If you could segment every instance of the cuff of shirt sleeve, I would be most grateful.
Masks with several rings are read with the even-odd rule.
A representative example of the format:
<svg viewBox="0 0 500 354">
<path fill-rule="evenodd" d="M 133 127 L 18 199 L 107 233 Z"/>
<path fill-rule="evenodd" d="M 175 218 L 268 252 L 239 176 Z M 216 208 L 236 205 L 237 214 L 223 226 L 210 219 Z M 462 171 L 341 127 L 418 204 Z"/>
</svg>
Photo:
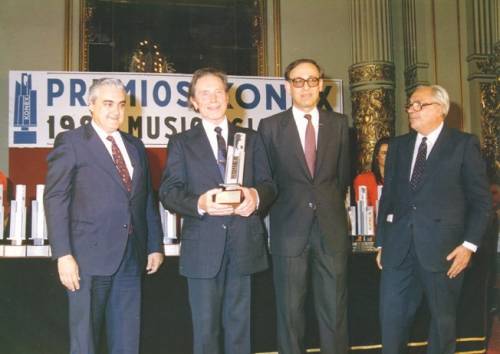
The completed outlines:
<svg viewBox="0 0 500 354">
<path fill-rule="evenodd" d="M 467 241 L 464 241 L 462 245 L 466 248 L 473 252 L 474 253 L 476 252 L 478 247 L 475 245 Z"/>
</svg>

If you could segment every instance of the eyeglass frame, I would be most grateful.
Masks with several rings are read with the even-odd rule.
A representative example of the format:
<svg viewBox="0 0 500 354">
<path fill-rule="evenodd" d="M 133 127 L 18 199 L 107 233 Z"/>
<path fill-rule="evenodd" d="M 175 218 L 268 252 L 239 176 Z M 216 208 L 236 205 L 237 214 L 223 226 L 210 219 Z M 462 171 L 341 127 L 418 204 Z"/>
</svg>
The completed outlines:
<svg viewBox="0 0 500 354">
<path fill-rule="evenodd" d="M 290 78 L 289 80 L 291 84 L 294 88 L 303 88 L 306 82 L 307 82 L 308 87 L 310 87 L 310 88 L 319 86 L 320 82 L 323 79 L 320 77 L 310 77 L 307 79 L 297 77 L 295 78 Z M 313 85 L 311 85 L 311 82 L 316 83 Z"/>
<path fill-rule="evenodd" d="M 410 109 L 410 108 L 414 110 L 412 111 L 418 112 L 422 111 L 422 109 L 426 107 L 431 105 L 436 104 L 440 105 L 440 103 L 436 102 L 426 103 L 422 103 L 418 101 L 413 101 L 415 102 L 409 102 L 405 104 L 405 110 L 407 113 Z"/>
</svg>

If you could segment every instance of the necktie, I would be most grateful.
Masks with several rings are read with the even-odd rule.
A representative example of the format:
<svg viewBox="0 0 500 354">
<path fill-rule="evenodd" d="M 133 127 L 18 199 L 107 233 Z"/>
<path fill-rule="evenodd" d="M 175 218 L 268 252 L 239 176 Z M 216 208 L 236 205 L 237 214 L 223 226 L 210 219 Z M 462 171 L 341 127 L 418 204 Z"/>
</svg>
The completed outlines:
<svg viewBox="0 0 500 354">
<path fill-rule="evenodd" d="M 314 177 L 315 166 L 316 156 L 316 139 L 314 127 L 311 120 L 312 116 L 309 114 L 304 114 L 304 118 L 308 120 L 305 135 L 305 155 L 306 161 L 311 177 Z"/>
<path fill-rule="evenodd" d="M 424 173 L 426 160 L 427 150 L 426 137 L 423 137 L 418 149 L 418 151 L 414 166 L 412 175 L 410 180 L 410 184 L 413 190 L 417 188 L 422 178 Z"/>
<path fill-rule="evenodd" d="M 215 127 L 214 129 L 216 133 L 218 150 L 217 148 L 217 164 L 222 177 L 224 179 L 225 174 L 226 162 L 227 154 L 226 143 L 224 138 L 221 133 L 223 128 L 219 127 Z"/>
<path fill-rule="evenodd" d="M 122 181 L 128 192 L 131 192 L 132 186 L 131 179 L 124 160 L 123 156 L 116 143 L 115 139 L 111 136 L 107 136 L 107 140 L 112 143 L 112 155 L 114 163 L 122 180 Z"/>
</svg>

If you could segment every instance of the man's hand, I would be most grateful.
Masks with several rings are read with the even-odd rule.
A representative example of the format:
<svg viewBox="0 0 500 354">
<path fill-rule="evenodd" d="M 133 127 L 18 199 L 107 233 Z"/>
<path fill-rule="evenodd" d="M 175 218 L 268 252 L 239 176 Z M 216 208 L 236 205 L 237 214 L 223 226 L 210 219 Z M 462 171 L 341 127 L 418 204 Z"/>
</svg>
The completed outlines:
<svg viewBox="0 0 500 354">
<path fill-rule="evenodd" d="M 234 213 L 234 208 L 228 205 L 215 203 L 213 200 L 213 196 L 217 193 L 223 190 L 219 188 L 215 188 L 217 189 L 212 189 L 206 192 L 199 197 L 198 202 L 198 208 L 206 212 L 207 214 L 215 216 L 223 216 L 230 215 Z"/>
<path fill-rule="evenodd" d="M 472 251 L 468 249 L 462 245 L 460 245 L 453 250 L 446 258 L 447 262 L 448 261 L 454 260 L 448 271 L 446 275 L 450 278 L 454 278 L 460 274 L 468 265 L 472 254 Z"/>
<path fill-rule="evenodd" d="M 156 272 L 164 261 L 164 254 L 163 254 L 159 252 L 155 252 L 148 255 L 147 265 L 146 268 L 147 274 L 152 274 Z"/>
<path fill-rule="evenodd" d="M 64 255 L 66 256 L 59 257 L 57 261 L 59 277 L 62 284 L 69 290 L 73 292 L 79 290 L 80 286 L 79 281 L 80 281 L 78 264 L 72 255 Z"/>
<path fill-rule="evenodd" d="M 244 195 L 244 200 L 234 211 L 235 214 L 240 216 L 247 217 L 251 215 L 255 211 L 257 207 L 258 193 L 255 188 L 251 188 L 241 187 L 241 189 Z"/>
<path fill-rule="evenodd" d="M 376 263 L 379 269 L 382 270 L 383 266 L 382 268 L 381 258 L 382 252 L 382 248 L 378 248 L 376 258 Z"/>
</svg>

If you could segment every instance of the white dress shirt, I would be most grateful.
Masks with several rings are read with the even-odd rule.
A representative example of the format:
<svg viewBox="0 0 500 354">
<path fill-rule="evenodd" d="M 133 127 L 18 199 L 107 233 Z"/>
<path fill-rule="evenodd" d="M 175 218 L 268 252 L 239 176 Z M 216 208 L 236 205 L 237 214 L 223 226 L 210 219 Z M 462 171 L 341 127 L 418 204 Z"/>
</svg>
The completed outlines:
<svg viewBox="0 0 500 354">
<path fill-rule="evenodd" d="M 132 179 L 134 169 L 120 133 L 119 131 L 116 131 L 111 134 L 106 133 L 102 128 L 100 128 L 92 119 L 91 124 L 92 126 L 105 146 L 107 150 L 112 158 L 112 143 L 106 138 L 111 135 L 114 139 L 122 155 L 128 171 L 131 179 Z"/>
<path fill-rule="evenodd" d="M 228 134 L 228 121 L 226 116 L 223 121 L 218 125 L 212 123 L 206 119 L 202 119 L 203 127 L 206 133 L 208 138 L 216 161 L 218 160 L 218 151 L 217 134 L 214 129 L 219 126 L 222 129 L 221 134 L 225 141 L 227 150 Z"/>
<path fill-rule="evenodd" d="M 429 155 L 433 148 L 443 128 L 444 124 L 443 121 L 437 128 L 426 136 L 423 135 L 417 132 L 417 136 L 413 154 L 411 169 L 410 174 L 410 180 L 412 175 L 419 147 L 423 138 L 423 137 L 427 137 L 427 142 L 426 140 L 427 147 L 426 160 L 429 156 Z"/>
<path fill-rule="evenodd" d="M 305 151 L 305 138 L 308 121 L 304 116 L 307 114 L 311 114 L 311 121 L 314 128 L 315 135 L 316 149 L 317 147 L 318 136 L 319 120 L 319 112 L 316 107 L 308 113 L 303 112 L 294 106 L 292 108 L 293 117 L 297 127 L 303 151 Z"/>
</svg>

